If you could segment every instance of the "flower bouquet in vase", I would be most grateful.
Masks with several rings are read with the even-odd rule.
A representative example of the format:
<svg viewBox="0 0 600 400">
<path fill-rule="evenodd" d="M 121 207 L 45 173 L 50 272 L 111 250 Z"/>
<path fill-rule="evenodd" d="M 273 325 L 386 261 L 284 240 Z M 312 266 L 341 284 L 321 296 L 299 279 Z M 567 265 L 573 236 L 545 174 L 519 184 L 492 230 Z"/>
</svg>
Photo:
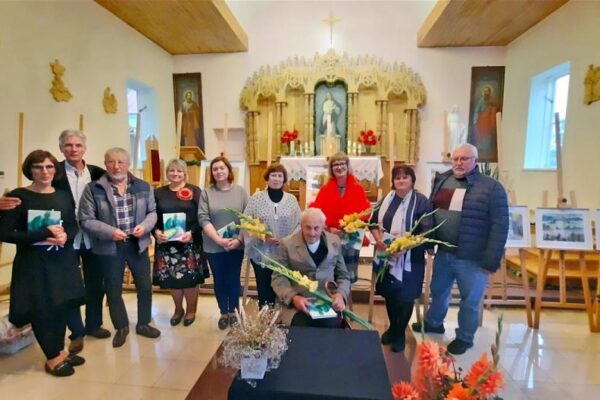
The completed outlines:
<svg viewBox="0 0 600 400">
<path fill-rule="evenodd" d="M 266 372 L 278 368 L 283 354 L 287 349 L 287 330 L 276 324 L 279 316 L 279 311 L 265 305 L 257 314 L 253 315 L 247 313 L 242 305 L 236 312 L 236 320 L 223 342 L 223 352 L 218 361 L 223 366 L 240 370 L 240 377 L 254 387 L 256 386 L 256 380 L 263 379 Z"/>
<path fill-rule="evenodd" d="M 365 130 L 361 131 L 358 138 L 358 142 L 365 147 L 365 155 L 373 154 L 372 151 L 372 147 L 376 145 L 381 141 L 381 135 L 376 135 L 373 130 L 367 130 L 365 127 Z"/>
<path fill-rule="evenodd" d="M 280 139 L 280 143 L 283 145 L 287 144 L 288 148 L 288 152 L 291 157 L 295 154 L 294 146 L 299 134 L 298 130 L 294 129 L 293 131 L 289 131 L 289 130 L 284 131 Z"/>
</svg>

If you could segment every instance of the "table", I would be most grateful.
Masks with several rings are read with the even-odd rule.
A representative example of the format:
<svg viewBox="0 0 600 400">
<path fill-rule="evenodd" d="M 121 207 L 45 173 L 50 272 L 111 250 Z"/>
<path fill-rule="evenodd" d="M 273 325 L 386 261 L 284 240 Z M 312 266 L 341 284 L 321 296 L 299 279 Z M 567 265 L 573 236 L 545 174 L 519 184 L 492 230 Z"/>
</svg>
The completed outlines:
<svg viewBox="0 0 600 400">
<path fill-rule="evenodd" d="M 378 156 L 362 156 L 360 157 L 349 157 L 351 170 L 355 177 L 359 180 L 367 180 L 377 185 L 384 175 L 380 157 Z M 301 180 L 306 181 L 306 168 L 315 165 L 320 166 L 327 165 L 327 157 L 316 156 L 314 157 L 281 157 L 280 161 L 285 167 L 288 173 L 288 180 Z"/>
<path fill-rule="evenodd" d="M 378 332 L 368 331 L 298 327 L 291 327 L 288 336 L 290 340 L 289 347 L 283 357 L 279 368 L 267 373 L 264 380 L 258 381 L 255 389 L 242 380 L 236 379 L 231 384 L 228 395 L 228 400 L 277 399 L 295 400 L 325 399 L 392 399 L 391 386 L 381 347 Z"/>
</svg>

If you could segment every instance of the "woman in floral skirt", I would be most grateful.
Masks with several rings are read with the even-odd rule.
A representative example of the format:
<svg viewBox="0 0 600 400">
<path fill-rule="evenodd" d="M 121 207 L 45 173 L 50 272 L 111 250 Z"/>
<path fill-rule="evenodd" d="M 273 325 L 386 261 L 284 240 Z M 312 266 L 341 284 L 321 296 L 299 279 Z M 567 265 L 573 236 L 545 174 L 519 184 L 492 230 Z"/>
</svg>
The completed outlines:
<svg viewBox="0 0 600 400">
<path fill-rule="evenodd" d="M 195 320 L 198 296 L 198 285 L 204 282 L 206 268 L 204 259 L 202 255 L 202 232 L 197 219 L 198 207 L 201 189 L 186 182 L 187 176 L 187 167 L 184 161 L 177 159 L 173 159 L 167 164 L 166 173 L 169 184 L 155 190 L 158 220 L 154 234 L 157 241 L 153 274 L 153 283 L 164 289 L 170 289 L 175 305 L 175 311 L 169 323 L 173 326 L 177 325 L 183 320 L 184 327 L 191 325 Z M 186 301 L 186 309 L 182 308 L 184 297 Z"/>
</svg>

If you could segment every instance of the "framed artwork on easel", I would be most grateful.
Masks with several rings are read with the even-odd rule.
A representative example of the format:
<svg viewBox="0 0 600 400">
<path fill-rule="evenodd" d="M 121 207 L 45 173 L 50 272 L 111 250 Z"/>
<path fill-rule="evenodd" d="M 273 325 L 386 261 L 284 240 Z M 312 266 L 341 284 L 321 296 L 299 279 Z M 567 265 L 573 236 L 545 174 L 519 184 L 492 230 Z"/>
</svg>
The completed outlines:
<svg viewBox="0 0 600 400">
<path fill-rule="evenodd" d="M 509 206 L 509 228 L 507 241 L 505 247 L 508 248 L 526 248 L 531 247 L 531 238 L 530 225 L 529 210 L 527 206 Z"/>
<path fill-rule="evenodd" d="M 561 250 L 593 250 L 593 242 L 591 218 L 589 209 L 560 208 L 536 208 L 536 237 L 537 247 L 541 248 Z"/>
</svg>

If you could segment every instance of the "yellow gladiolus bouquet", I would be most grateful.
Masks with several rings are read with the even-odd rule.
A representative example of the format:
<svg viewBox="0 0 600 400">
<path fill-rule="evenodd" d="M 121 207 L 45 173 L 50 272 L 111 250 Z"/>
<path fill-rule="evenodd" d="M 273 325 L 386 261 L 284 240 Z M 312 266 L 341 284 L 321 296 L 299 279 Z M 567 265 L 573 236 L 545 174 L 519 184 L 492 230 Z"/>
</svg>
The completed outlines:
<svg viewBox="0 0 600 400">
<path fill-rule="evenodd" d="M 255 237 L 260 239 L 264 241 L 267 237 L 271 237 L 274 235 L 269 231 L 266 226 L 259 218 L 250 216 L 233 209 L 226 209 L 232 212 L 240 219 L 240 224 L 234 226 L 237 228 L 248 233 L 251 237 Z"/>
<path fill-rule="evenodd" d="M 409 232 L 407 232 L 391 240 L 383 240 L 388 246 L 383 252 L 378 252 L 377 257 L 384 260 L 383 266 L 377 271 L 377 281 L 381 281 L 390 264 L 390 260 L 396 255 L 398 254 L 428 243 L 435 244 L 442 244 L 449 247 L 456 247 L 449 243 L 433 239 L 427 237 L 427 235 L 433 232 L 445 223 L 445 220 L 433 228 L 425 232 L 418 234 L 413 234 L 423 219 L 433 215 L 437 210 L 423 214 L 415 223 Z"/>
<path fill-rule="evenodd" d="M 344 217 L 339 220 L 339 225 L 343 232 L 341 239 L 344 243 L 359 250 L 362 246 L 362 241 L 364 237 L 364 230 L 367 229 L 379 226 L 376 224 L 370 224 L 362 219 L 363 218 L 371 215 L 371 214 L 378 206 L 374 208 L 369 208 L 360 212 L 344 215 Z"/>
</svg>

